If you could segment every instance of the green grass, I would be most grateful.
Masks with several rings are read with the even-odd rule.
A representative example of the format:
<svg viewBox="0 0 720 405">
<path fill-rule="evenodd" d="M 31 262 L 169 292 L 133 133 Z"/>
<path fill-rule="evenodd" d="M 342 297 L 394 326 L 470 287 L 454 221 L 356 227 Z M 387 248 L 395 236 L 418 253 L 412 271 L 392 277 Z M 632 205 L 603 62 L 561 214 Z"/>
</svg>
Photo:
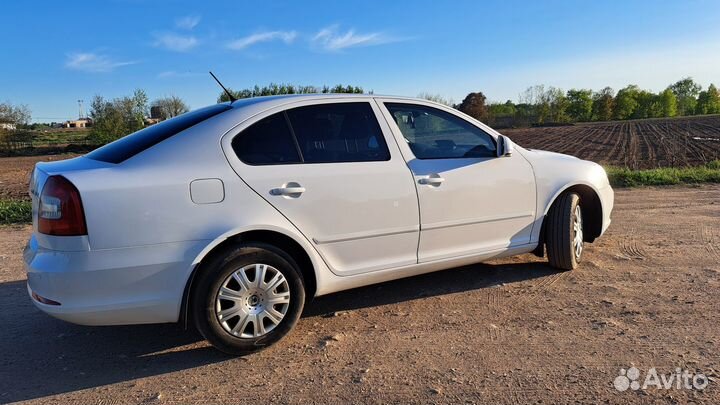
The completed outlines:
<svg viewBox="0 0 720 405">
<path fill-rule="evenodd" d="M 89 130 L 66 130 L 64 131 L 42 132 L 36 132 L 33 140 L 33 144 L 40 145 L 65 144 L 81 143 L 85 142 L 90 132 Z"/>
<path fill-rule="evenodd" d="M 605 168 L 612 186 L 619 187 L 656 186 L 665 185 L 688 184 L 711 183 L 720 183 L 720 160 L 715 160 L 702 166 L 678 168 L 662 168 L 643 170 L 633 170 L 625 168 L 609 167 Z"/>
<path fill-rule="evenodd" d="M 30 201 L 18 200 L 0 200 L 0 224 L 13 224 L 28 223 L 32 221 L 32 210 Z"/>
</svg>

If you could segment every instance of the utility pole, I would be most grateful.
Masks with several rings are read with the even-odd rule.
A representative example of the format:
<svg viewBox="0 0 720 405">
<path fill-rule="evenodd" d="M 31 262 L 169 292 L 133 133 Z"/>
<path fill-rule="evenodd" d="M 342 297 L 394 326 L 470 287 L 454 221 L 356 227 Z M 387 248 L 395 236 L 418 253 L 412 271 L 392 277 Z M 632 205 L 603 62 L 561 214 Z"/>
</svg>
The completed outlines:
<svg viewBox="0 0 720 405">
<path fill-rule="evenodd" d="M 83 119 L 84 117 L 83 104 L 84 100 L 80 99 L 78 100 L 77 100 L 79 107 L 79 119 Z"/>
</svg>

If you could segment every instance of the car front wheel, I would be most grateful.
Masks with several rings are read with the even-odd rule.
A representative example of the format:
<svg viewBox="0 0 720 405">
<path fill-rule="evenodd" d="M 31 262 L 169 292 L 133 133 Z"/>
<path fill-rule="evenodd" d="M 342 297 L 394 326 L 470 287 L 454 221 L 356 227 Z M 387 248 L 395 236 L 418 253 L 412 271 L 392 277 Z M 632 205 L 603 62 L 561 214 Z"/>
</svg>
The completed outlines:
<svg viewBox="0 0 720 405">
<path fill-rule="evenodd" d="M 271 245 L 259 243 L 247 243 L 232 248 L 212 260 L 202 268 L 193 295 L 193 313 L 196 325 L 201 334 L 215 347 L 228 354 L 241 355 L 261 350 L 278 341 L 290 331 L 299 319 L 305 300 L 305 292 L 301 273 L 293 259 L 281 250 Z"/>
<path fill-rule="evenodd" d="M 582 256 L 584 245 L 582 206 L 579 195 L 572 192 L 561 194 L 552 206 L 546 219 L 546 244 L 548 257 L 550 265 L 558 269 L 569 270 L 577 268 Z"/>
</svg>

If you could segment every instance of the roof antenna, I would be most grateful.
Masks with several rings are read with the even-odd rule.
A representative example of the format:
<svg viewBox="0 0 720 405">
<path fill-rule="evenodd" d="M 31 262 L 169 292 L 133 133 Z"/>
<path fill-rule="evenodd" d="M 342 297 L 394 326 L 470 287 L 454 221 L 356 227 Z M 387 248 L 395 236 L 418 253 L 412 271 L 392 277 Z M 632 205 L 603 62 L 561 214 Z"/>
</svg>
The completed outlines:
<svg viewBox="0 0 720 405">
<path fill-rule="evenodd" d="M 212 72 L 213 71 L 209 71 L 210 74 L 213 78 L 219 85 L 224 91 L 227 95 L 231 103 L 238 100 L 237 99 L 237 98 L 233 96 L 233 95 L 218 79 Z"/>
</svg>

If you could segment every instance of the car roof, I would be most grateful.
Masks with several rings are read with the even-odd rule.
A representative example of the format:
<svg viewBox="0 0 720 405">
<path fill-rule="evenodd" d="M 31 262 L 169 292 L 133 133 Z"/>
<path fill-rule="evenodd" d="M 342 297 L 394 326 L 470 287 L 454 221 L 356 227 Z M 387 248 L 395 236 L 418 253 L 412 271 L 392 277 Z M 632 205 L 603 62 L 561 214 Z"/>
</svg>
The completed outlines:
<svg viewBox="0 0 720 405">
<path fill-rule="evenodd" d="M 229 104 L 235 108 L 244 108 L 252 105 L 263 104 L 263 107 L 270 108 L 293 102 L 329 99 L 382 98 L 410 101 L 421 101 L 426 102 L 429 100 L 408 97 L 384 95 L 366 94 L 332 93 L 312 93 L 308 94 L 296 94 L 284 95 L 262 96 L 240 99 Z"/>
</svg>

